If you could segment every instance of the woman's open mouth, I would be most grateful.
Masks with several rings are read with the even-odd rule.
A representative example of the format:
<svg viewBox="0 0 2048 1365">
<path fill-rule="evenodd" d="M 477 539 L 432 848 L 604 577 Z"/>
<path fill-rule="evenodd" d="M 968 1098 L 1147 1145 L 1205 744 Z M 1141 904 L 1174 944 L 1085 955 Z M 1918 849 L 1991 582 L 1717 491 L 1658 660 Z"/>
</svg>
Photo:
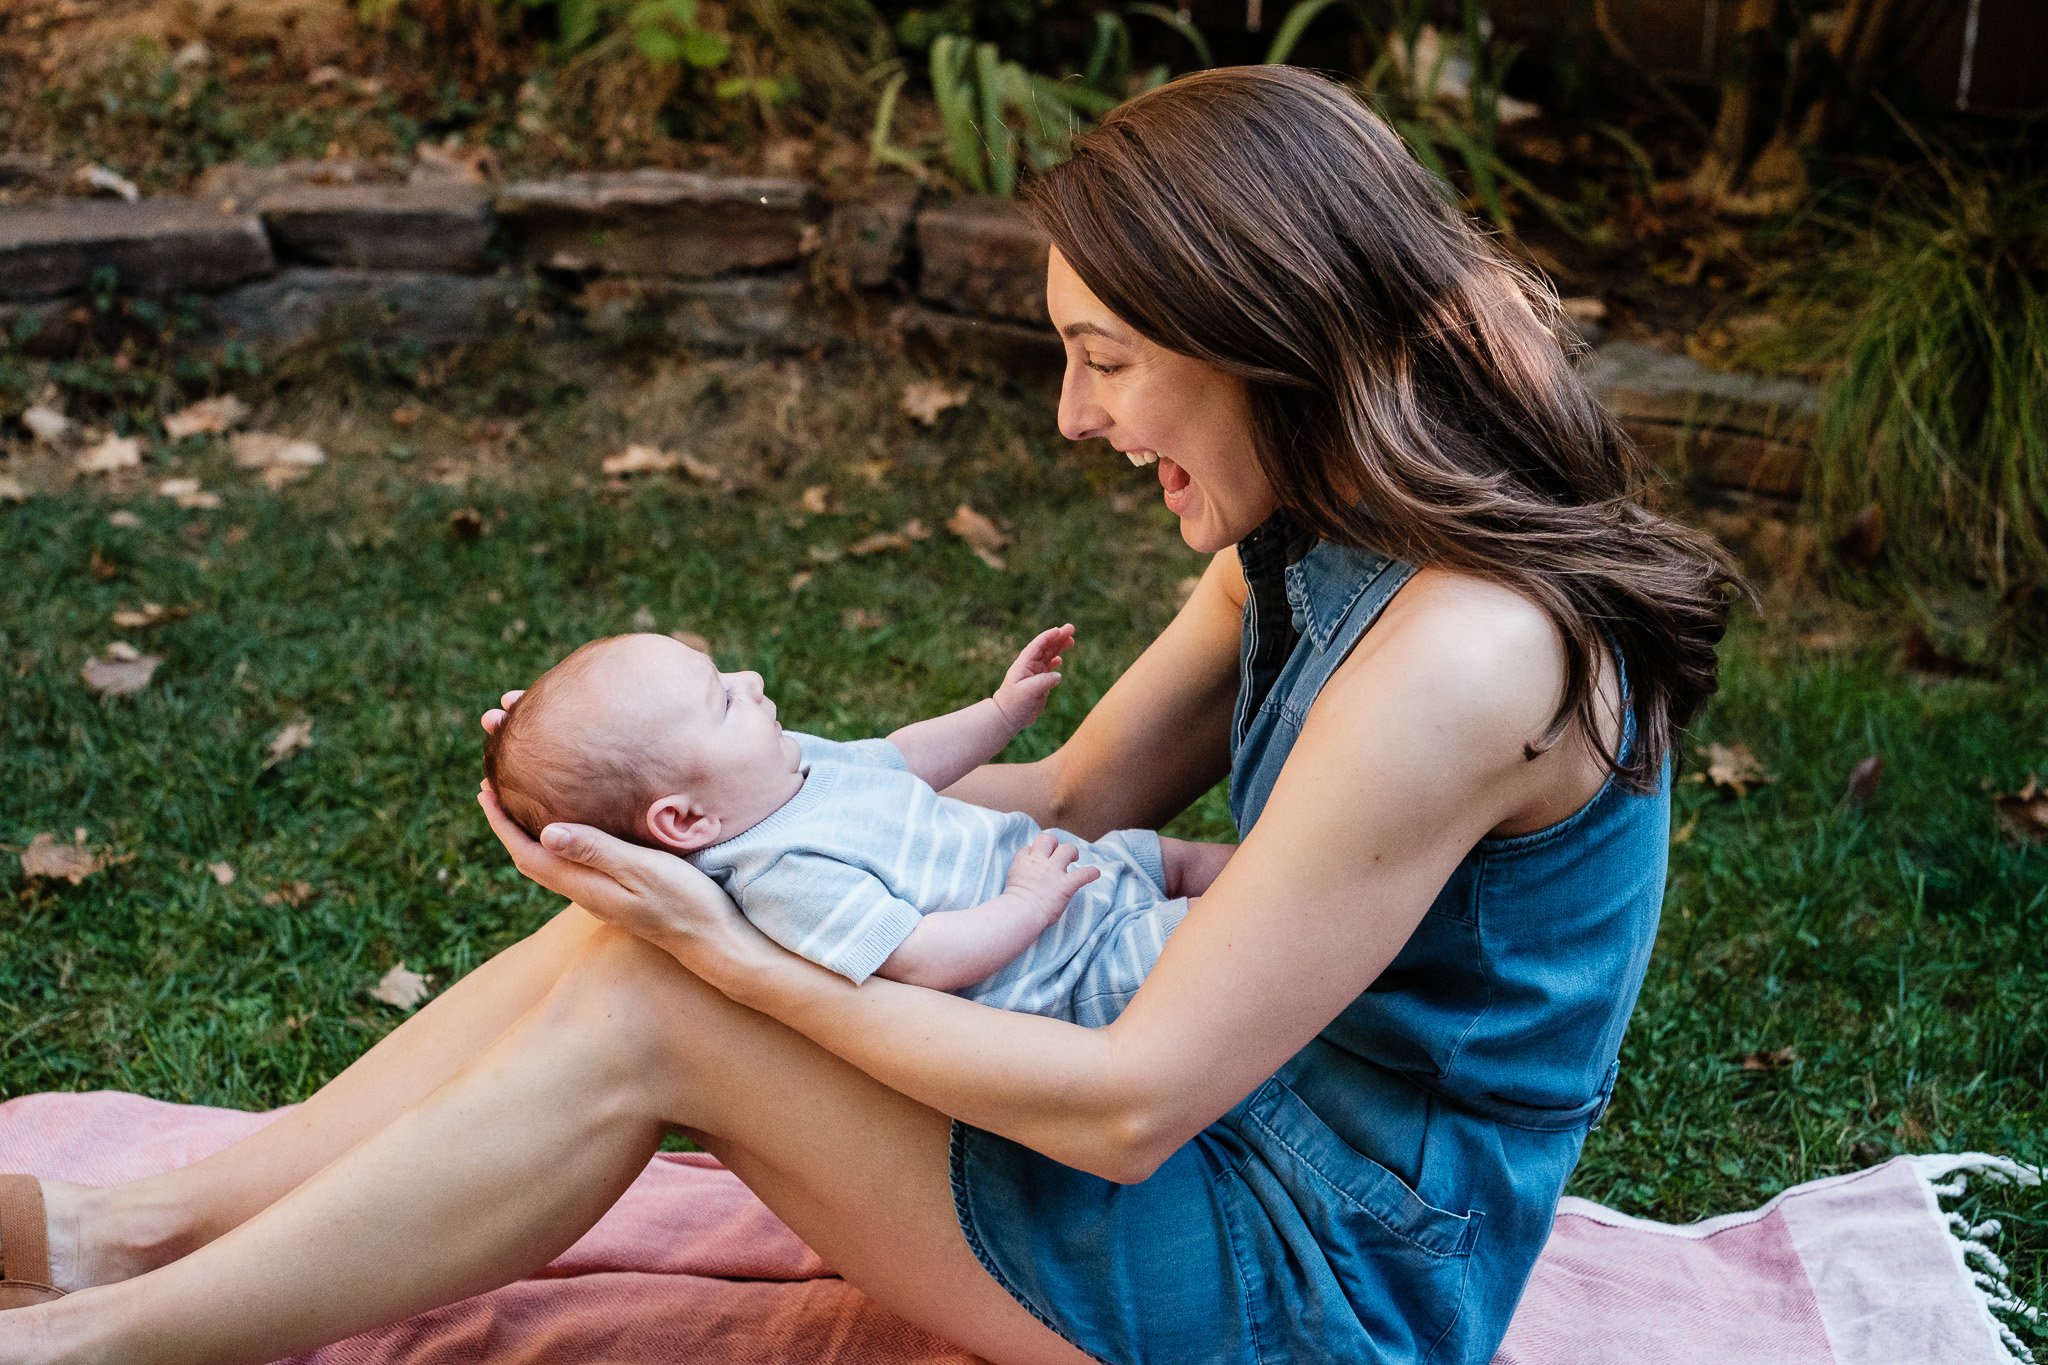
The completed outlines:
<svg viewBox="0 0 2048 1365">
<path fill-rule="evenodd" d="M 1171 459 L 1161 456 L 1158 460 L 1158 472 L 1167 507 L 1177 515 L 1181 513 L 1191 482 L 1191 476 Z"/>
<path fill-rule="evenodd" d="M 1179 513 L 1187 490 L 1191 483 L 1191 476 L 1173 460 L 1150 450 L 1132 450 L 1124 452 L 1134 467 L 1143 467 L 1156 464 L 1166 503 L 1170 510 Z"/>
</svg>

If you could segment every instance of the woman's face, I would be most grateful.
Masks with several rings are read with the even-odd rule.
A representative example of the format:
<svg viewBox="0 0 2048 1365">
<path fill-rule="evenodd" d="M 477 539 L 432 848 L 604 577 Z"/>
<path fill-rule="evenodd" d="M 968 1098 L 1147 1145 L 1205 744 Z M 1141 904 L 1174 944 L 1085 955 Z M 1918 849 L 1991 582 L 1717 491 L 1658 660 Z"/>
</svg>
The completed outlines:
<svg viewBox="0 0 2048 1365">
<path fill-rule="evenodd" d="M 1145 339 L 1106 309 L 1055 248 L 1048 263 L 1047 308 L 1067 351 L 1058 425 L 1068 439 L 1103 438 L 1136 462 L 1156 468 L 1167 507 L 1179 518 L 1182 537 L 1192 549 L 1211 554 L 1233 544 L 1264 522 L 1278 504 L 1253 452 L 1247 386 L 1243 381 L 1194 358 L 1165 349 Z"/>
</svg>

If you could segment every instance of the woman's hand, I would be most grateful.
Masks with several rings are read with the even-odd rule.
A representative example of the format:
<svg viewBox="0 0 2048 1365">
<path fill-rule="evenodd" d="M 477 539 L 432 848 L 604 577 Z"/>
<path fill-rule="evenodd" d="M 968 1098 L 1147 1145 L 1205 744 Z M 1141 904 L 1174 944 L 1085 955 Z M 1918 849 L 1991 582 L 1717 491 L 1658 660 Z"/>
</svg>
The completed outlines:
<svg viewBox="0 0 2048 1365">
<path fill-rule="evenodd" d="M 494 733 L 503 722 L 509 710 L 524 694 L 524 688 L 502 693 L 500 706 L 486 711 L 481 718 L 482 727 L 488 733 Z"/>
<path fill-rule="evenodd" d="M 678 856 L 622 841 L 588 826 L 560 823 L 548 825 L 537 842 L 514 823 L 485 782 L 478 799 L 493 830 L 523 875 L 571 900 L 596 917 L 653 942 L 707 978 L 725 964 L 735 964 L 761 952 L 782 952 L 745 920 L 729 897 L 707 876 Z"/>
</svg>

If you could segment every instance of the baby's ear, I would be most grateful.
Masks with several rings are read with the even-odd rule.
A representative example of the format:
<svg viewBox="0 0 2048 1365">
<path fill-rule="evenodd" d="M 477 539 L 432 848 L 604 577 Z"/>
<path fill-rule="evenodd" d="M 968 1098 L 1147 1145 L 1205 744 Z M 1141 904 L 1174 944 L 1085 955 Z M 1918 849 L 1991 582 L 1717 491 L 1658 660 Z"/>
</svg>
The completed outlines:
<svg viewBox="0 0 2048 1365">
<path fill-rule="evenodd" d="M 717 842 L 721 823 L 718 817 L 692 809 L 687 796 L 671 795 L 660 798 L 650 805 L 645 816 L 647 831 L 658 844 L 686 854 Z"/>
</svg>

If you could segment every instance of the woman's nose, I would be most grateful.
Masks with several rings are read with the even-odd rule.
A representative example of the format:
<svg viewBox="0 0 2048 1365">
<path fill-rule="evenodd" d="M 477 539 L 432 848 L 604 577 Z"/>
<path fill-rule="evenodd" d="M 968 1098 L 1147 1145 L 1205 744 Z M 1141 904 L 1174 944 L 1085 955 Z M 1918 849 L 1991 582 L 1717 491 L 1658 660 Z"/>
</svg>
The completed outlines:
<svg viewBox="0 0 2048 1365">
<path fill-rule="evenodd" d="M 1061 434 L 1068 439 L 1078 441 L 1103 434 L 1110 425 L 1108 414 L 1092 398 L 1086 380 L 1077 376 L 1071 366 L 1063 382 L 1058 411 L 1058 423 Z"/>
</svg>

